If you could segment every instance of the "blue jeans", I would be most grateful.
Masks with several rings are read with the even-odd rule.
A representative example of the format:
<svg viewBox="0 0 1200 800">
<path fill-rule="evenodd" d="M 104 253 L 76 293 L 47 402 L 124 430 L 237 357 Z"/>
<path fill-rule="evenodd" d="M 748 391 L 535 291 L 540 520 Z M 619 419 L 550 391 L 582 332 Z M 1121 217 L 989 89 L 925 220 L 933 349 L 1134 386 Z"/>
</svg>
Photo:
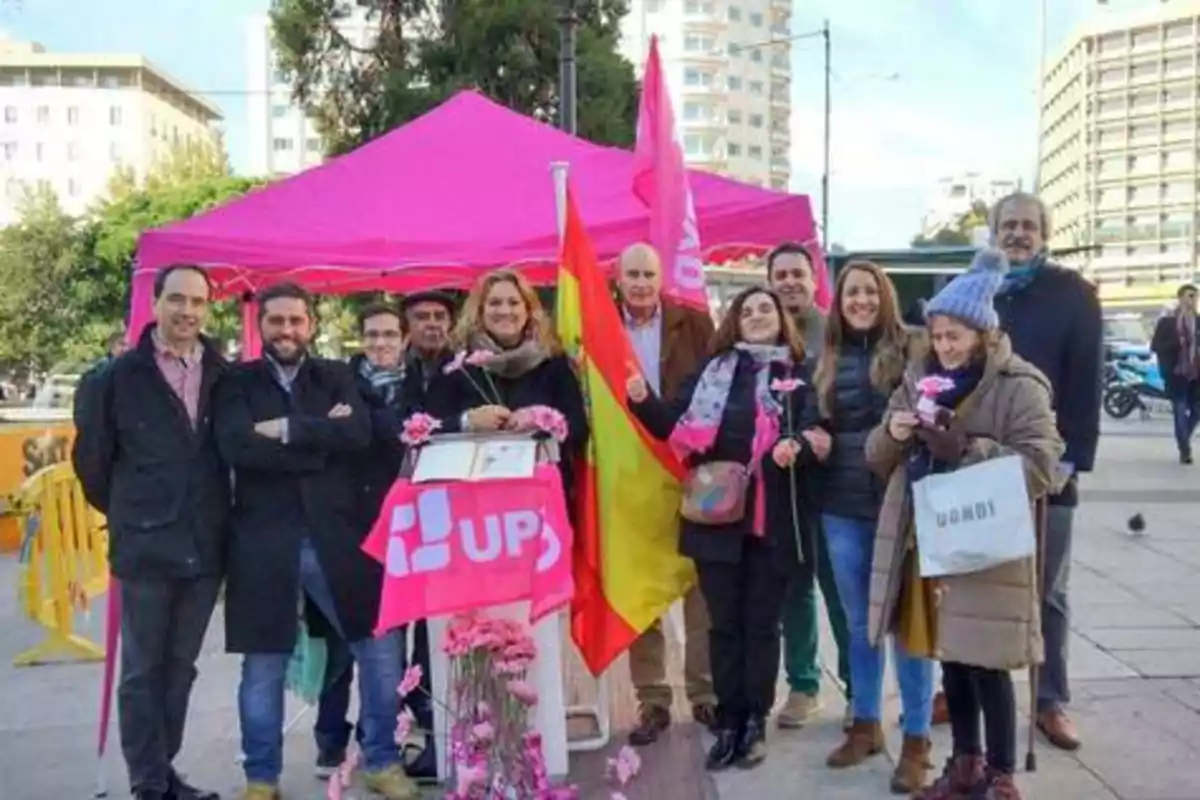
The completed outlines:
<svg viewBox="0 0 1200 800">
<path fill-rule="evenodd" d="M 868 629 L 869 591 L 876 527 L 876 521 L 824 515 L 822 521 L 838 592 L 846 614 L 849 630 L 850 668 L 853 688 L 852 705 L 855 719 L 876 722 L 882 719 L 883 678 L 885 667 L 884 649 L 871 645 Z M 909 656 L 893 641 L 893 652 L 901 697 L 904 733 L 908 736 L 928 737 L 931 725 L 933 690 L 933 662 Z"/>
<path fill-rule="evenodd" d="M 1200 381 L 1186 381 L 1177 377 L 1172 388 L 1171 399 L 1173 409 L 1174 431 L 1180 455 L 1190 455 L 1191 451 L 1190 440 L 1200 422 Z"/>
<path fill-rule="evenodd" d="M 276 785 L 282 773 L 285 675 L 290 655 L 277 653 L 257 654 L 244 655 L 238 701 L 245 774 L 248 782 Z M 401 762 L 394 735 L 399 706 L 397 690 L 401 677 L 400 641 L 393 632 L 379 638 L 369 638 L 348 644 L 358 668 L 365 768 L 372 773 Z M 329 585 L 310 543 L 306 541 L 300 551 L 300 587 L 338 632 L 342 632 Z"/>
</svg>

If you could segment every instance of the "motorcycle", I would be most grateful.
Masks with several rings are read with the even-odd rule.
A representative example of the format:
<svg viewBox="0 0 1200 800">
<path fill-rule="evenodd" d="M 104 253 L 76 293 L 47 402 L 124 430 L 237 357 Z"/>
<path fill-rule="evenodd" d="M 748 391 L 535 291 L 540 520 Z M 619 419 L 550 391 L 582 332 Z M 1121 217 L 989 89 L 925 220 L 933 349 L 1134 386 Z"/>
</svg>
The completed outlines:
<svg viewBox="0 0 1200 800">
<path fill-rule="evenodd" d="M 1156 358 L 1140 358 L 1135 356 L 1120 358 L 1105 367 L 1111 367 L 1111 380 L 1106 373 L 1106 384 L 1103 395 L 1103 406 L 1106 413 L 1114 419 L 1124 419 L 1137 410 L 1143 419 L 1149 418 L 1151 410 L 1161 410 L 1171 406 Z"/>
</svg>

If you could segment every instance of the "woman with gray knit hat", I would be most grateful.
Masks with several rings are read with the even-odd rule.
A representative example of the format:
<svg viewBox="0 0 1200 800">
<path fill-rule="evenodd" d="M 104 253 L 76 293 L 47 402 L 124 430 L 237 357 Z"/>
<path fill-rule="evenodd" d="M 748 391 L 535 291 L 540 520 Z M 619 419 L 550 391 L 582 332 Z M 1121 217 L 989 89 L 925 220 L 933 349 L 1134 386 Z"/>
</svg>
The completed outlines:
<svg viewBox="0 0 1200 800">
<path fill-rule="evenodd" d="M 894 618 L 909 639 L 923 640 L 943 665 L 943 679 L 951 720 L 953 752 L 942 777 L 916 797 L 931 800 L 984 797 L 993 800 L 1019 800 L 1020 794 L 1013 780 L 1016 760 L 1016 705 L 1010 672 L 1042 659 L 1036 565 L 1033 558 L 1008 563 L 984 571 L 928 581 L 916 569 L 915 532 L 909 496 L 913 483 L 931 474 L 950 472 L 977 462 L 1015 454 L 1023 460 L 1032 499 L 1047 494 L 1055 480 L 1055 468 L 1065 448 L 1056 428 L 1048 380 L 1037 369 L 1014 354 L 1008 336 L 1000 331 L 992 300 L 1009 265 L 1001 251 L 988 249 L 977 253 L 968 271 L 955 279 L 930 301 L 925 311 L 931 349 L 910 364 L 902 384 L 892 395 L 886 415 L 867 440 L 867 459 L 888 481 L 875 548 L 871 600 L 871 635 L 882 638 Z M 921 619 L 904 618 L 914 608 L 901 594 L 916 582 L 931 590 L 936 602 L 921 606 Z"/>
</svg>

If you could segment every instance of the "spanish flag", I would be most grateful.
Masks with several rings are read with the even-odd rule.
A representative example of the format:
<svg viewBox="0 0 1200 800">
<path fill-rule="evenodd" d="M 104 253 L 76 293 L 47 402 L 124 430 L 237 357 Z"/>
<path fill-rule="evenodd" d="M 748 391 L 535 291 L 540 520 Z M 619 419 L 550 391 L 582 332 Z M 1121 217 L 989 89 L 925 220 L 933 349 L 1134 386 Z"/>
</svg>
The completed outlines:
<svg viewBox="0 0 1200 800">
<path fill-rule="evenodd" d="M 693 563 L 677 553 L 681 465 L 666 445 L 651 438 L 626 408 L 625 383 L 636 358 L 573 199 L 569 192 L 558 283 L 556 320 L 561 341 L 578 362 L 593 429 L 583 466 L 578 475 L 574 564 L 576 592 L 572 607 L 572 636 L 592 674 L 599 675 L 678 599 L 696 579 Z"/>
</svg>

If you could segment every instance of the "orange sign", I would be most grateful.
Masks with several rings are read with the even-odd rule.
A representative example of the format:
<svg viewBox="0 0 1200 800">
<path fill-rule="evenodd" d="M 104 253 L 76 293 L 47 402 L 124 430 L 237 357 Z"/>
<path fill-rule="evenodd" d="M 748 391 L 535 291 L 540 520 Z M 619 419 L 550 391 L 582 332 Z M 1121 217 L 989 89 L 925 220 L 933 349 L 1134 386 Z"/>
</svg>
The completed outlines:
<svg viewBox="0 0 1200 800">
<path fill-rule="evenodd" d="M 10 495 L 18 490 L 26 479 L 44 467 L 69 459 L 71 446 L 74 436 L 74 427 L 68 422 L 45 424 L 22 424 L 0 425 L 0 496 Z"/>
</svg>

